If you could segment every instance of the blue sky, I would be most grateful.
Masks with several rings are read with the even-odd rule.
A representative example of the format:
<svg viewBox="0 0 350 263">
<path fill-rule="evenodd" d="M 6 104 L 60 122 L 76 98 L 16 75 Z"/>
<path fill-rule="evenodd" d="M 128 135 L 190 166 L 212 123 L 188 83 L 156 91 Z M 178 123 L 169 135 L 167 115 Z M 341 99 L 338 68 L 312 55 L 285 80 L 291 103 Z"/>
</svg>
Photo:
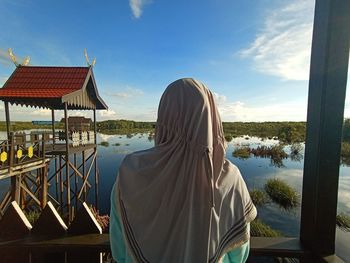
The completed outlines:
<svg viewBox="0 0 350 263">
<path fill-rule="evenodd" d="M 100 94 L 110 107 L 109 112 L 99 112 L 99 119 L 128 119 L 154 121 L 160 97 L 166 86 L 176 79 L 184 77 L 193 77 L 205 83 L 215 93 L 223 121 L 265 121 L 306 120 L 307 94 L 314 0 L 297 0 L 293 1 L 275 0 L 246 1 L 236 0 L 177 1 L 163 0 L 65 1 L 0 0 L 0 87 L 15 69 L 7 54 L 7 50 L 10 46 L 19 60 L 28 55 L 31 59 L 31 65 L 47 65 L 80 66 L 86 65 L 83 50 L 87 48 L 90 59 L 96 57 L 97 62 L 94 68 L 94 72 Z M 11 112 L 13 120 L 50 119 L 50 112 L 42 109 L 31 109 L 11 106 Z M 70 114 L 85 114 L 83 111 Z M 4 119 L 4 114 L 0 114 L 0 120 Z"/>
</svg>

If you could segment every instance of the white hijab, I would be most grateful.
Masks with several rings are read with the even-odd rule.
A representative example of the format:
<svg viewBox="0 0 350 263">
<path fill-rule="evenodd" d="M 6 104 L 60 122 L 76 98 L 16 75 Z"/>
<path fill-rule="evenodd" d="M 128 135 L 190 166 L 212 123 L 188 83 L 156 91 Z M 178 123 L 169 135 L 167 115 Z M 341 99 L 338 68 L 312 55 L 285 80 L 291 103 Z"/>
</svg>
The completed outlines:
<svg viewBox="0 0 350 263">
<path fill-rule="evenodd" d="M 147 150 L 136 152 L 126 156 L 120 167 L 117 182 L 117 205 L 128 250 L 136 262 L 182 262 L 186 263 L 201 262 L 217 262 L 226 252 L 243 244 L 249 239 L 249 231 L 247 224 L 255 218 L 256 211 L 238 168 L 225 158 L 225 142 L 221 120 L 212 94 L 203 84 L 193 79 L 180 79 L 169 85 L 163 95 L 160 102 L 156 127 L 155 147 Z"/>
</svg>

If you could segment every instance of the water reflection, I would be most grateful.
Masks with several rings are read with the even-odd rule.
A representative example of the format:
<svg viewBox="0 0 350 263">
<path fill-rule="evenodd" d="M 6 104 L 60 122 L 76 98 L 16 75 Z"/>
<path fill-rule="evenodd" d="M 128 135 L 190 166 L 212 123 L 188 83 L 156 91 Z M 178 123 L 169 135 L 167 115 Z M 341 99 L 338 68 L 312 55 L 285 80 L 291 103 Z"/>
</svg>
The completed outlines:
<svg viewBox="0 0 350 263">
<path fill-rule="evenodd" d="M 249 189 L 263 189 L 268 178 L 279 178 L 284 180 L 294 188 L 295 188 L 301 196 L 302 188 L 303 162 L 304 144 L 298 153 L 294 153 L 291 146 L 283 146 L 284 151 L 288 154 L 289 158 L 281 158 L 274 161 L 270 158 L 254 157 L 252 154 L 246 159 L 233 156 L 233 151 L 238 147 L 249 147 L 254 149 L 264 146 L 268 147 L 275 146 L 279 144 L 278 140 L 272 139 L 263 139 L 256 137 L 250 137 L 245 136 L 233 138 L 228 145 L 226 157 L 239 167 L 242 175 L 246 182 Z M 119 166 L 126 155 L 136 151 L 143 150 L 154 146 L 154 134 L 143 133 L 145 134 L 115 135 L 98 134 L 97 139 L 99 143 L 108 141 L 108 145 L 98 145 L 98 164 L 100 172 L 100 209 L 101 213 L 109 213 L 109 204 L 110 192 L 116 178 Z M 299 236 L 300 206 L 288 212 L 280 209 L 279 206 L 271 202 L 259 208 L 259 218 L 277 230 L 288 236 Z M 350 168 L 344 162 L 340 169 L 338 200 L 338 212 L 343 212 L 350 215 Z M 2 180 L 0 183 L 0 191 L 8 188 L 9 184 L 9 180 Z M 6 137 L 5 131 L 2 137 Z"/>
</svg>

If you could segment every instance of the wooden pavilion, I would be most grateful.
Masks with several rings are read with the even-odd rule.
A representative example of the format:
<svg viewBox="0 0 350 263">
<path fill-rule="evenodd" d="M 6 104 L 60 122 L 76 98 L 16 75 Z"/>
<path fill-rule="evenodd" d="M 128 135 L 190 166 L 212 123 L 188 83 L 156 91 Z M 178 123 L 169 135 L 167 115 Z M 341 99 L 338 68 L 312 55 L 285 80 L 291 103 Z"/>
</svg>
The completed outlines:
<svg viewBox="0 0 350 263">
<path fill-rule="evenodd" d="M 16 201 L 24 208 L 34 204 L 44 207 L 49 199 L 60 208 L 61 214 L 70 221 L 74 212 L 72 202 L 75 201 L 75 210 L 81 202 L 86 201 L 88 189 L 93 187 L 95 191 L 95 197 L 96 207 L 98 203 L 98 177 L 96 133 L 96 110 L 104 110 L 108 107 L 99 95 L 93 73 L 92 67 L 54 67 L 32 66 L 18 66 L 0 90 L 0 100 L 4 101 L 7 130 L 7 140 L 0 144 L 3 157 L 0 163 L 0 178 L 11 177 L 11 188 L 0 205 L 0 214 L 11 201 Z M 27 134 L 11 132 L 11 128 L 9 104 L 51 109 L 52 115 L 52 133 L 45 132 L 41 134 Z M 68 123 L 68 110 L 93 110 L 93 129 L 86 130 L 70 131 Z M 55 131 L 55 110 L 64 110 L 65 130 L 60 132 Z M 56 186 L 56 196 L 52 196 L 48 191 L 48 186 L 54 182 Z M 94 186 L 89 182 L 90 174 L 94 174 Z M 49 165 L 53 173 L 49 174 Z"/>
</svg>

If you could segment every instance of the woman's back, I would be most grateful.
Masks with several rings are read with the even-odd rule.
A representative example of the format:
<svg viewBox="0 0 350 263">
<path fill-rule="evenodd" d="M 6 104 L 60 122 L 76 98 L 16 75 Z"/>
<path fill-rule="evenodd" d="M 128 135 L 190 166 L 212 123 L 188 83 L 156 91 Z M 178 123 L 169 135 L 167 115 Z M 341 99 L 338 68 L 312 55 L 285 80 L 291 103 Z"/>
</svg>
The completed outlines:
<svg viewBox="0 0 350 263">
<path fill-rule="evenodd" d="M 229 250 L 239 247 L 249 240 L 249 232 L 248 223 L 255 218 L 256 213 L 245 184 L 236 166 L 225 159 L 225 142 L 220 117 L 211 92 L 202 84 L 192 79 L 181 79 L 169 85 L 162 97 L 158 112 L 155 147 L 148 150 L 133 153 L 125 158 L 119 170 L 115 195 L 111 197 L 116 204 L 116 214 L 120 221 L 128 253 L 138 262 L 216 262 Z"/>
</svg>

